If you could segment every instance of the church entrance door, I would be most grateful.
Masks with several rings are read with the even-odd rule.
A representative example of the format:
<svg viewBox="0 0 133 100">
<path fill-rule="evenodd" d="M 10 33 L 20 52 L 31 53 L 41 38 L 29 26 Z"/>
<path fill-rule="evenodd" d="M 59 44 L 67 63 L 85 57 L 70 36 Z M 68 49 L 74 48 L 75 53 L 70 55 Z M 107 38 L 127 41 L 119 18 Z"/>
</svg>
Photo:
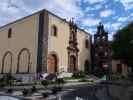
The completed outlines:
<svg viewBox="0 0 133 100">
<path fill-rule="evenodd" d="M 57 72 L 57 64 L 58 60 L 57 62 L 57 56 L 54 54 L 50 54 L 48 57 L 48 73 L 53 73 Z"/>
<path fill-rule="evenodd" d="M 74 56 L 70 56 L 70 72 L 72 72 L 76 71 L 76 57 Z"/>
</svg>

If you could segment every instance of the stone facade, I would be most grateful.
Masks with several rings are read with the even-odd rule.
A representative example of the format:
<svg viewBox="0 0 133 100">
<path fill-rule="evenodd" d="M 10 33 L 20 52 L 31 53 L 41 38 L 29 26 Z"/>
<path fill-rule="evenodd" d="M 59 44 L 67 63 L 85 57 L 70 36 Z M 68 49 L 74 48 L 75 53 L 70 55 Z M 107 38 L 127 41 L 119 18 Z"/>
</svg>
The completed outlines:
<svg viewBox="0 0 133 100">
<path fill-rule="evenodd" d="M 12 23 L 0 28 L 0 63 L 0 73 L 34 73 L 36 72 L 37 56 L 37 49 L 38 41 L 37 43 L 38 37 L 37 33 L 38 31 L 38 14 L 34 14 L 34 15 L 27 17 L 16 22 Z M 10 37 L 8 36 L 9 34 L 10 32 Z"/>
<path fill-rule="evenodd" d="M 43 73 L 47 72 L 52 73 L 64 71 L 68 72 L 68 70 L 71 64 L 68 60 L 69 55 L 68 54 L 68 49 L 67 49 L 70 44 L 70 35 L 72 34 L 70 29 L 70 23 L 63 19 L 46 10 L 43 10 L 36 13 L 19 20 L 4 26 L 0 28 L 0 73 L 15 73 L 19 74 L 32 73 Z M 88 68 L 91 63 L 91 58 L 90 53 L 91 47 L 90 43 L 91 43 L 90 37 L 91 39 L 91 35 L 83 30 L 82 30 L 77 27 L 76 32 L 76 41 L 77 41 L 76 47 L 78 51 L 76 54 L 78 55 L 76 59 L 77 59 L 77 63 L 76 66 L 77 70 L 82 71 L 86 70 L 85 69 L 85 65 Z"/>
</svg>

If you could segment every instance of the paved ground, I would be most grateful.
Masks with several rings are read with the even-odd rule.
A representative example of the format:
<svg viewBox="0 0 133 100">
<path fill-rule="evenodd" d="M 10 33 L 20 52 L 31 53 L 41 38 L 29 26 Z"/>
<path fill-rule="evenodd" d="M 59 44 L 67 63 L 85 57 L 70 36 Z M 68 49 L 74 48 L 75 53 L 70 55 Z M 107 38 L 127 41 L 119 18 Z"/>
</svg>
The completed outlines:
<svg viewBox="0 0 133 100">
<path fill-rule="evenodd" d="M 75 83 L 65 85 L 65 86 L 62 92 L 60 92 L 56 95 L 51 95 L 46 99 L 42 98 L 41 92 L 47 91 L 45 90 L 39 90 L 39 92 L 31 95 L 31 96 L 27 97 L 30 98 L 33 100 L 76 100 L 76 96 L 77 97 L 83 98 L 81 99 L 80 100 L 84 99 L 82 100 L 133 100 L 133 85 L 132 83 L 128 84 L 129 83 L 125 80 L 122 81 L 114 82 L 109 83 L 107 88 L 107 84 L 88 84 L 84 83 L 80 84 L 80 83 L 75 84 Z M 22 96 L 22 93 L 19 91 L 15 92 L 11 95 L 15 95 Z M 109 92 L 109 95 L 106 93 Z"/>
<path fill-rule="evenodd" d="M 87 82 L 72 82 L 70 83 L 66 83 L 62 86 L 65 88 L 74 87 L 87 84 L 92 85 L 96 83 L 93 83 L 89 82 L 91 83 Z M 30 85 L 26 86 L 15 86 L 9 87 L 5 87 L 5 89 L 11 88 L 15 90 L 23 90 L 25 87 L 25 89 L 29 89 L 34 85 Z M 46 88 L 42 85 L 36 85 L 36 88 L 40 90 L 40 89 L 44 89 Z M 47 86 L 47 88 L 50 88 L 54 86 L 55 85 L 51 85 Z M 3 90 L 2 89 L 2 91 L 3 91 Z"/>
<path fill-rule="evenodd" d="M 61 97 L 62 99 L 60 100 L 76 100 L 76 97 L 79 97 L 83 99 L 84 100 L 133 100 L 133 86 L 132 84 L 128 85 L 115 84 L 111 83 L 113 84 L 109 84 L 108 86 L 104 84 L 105 85 L 98 84 L 94 86 L 88 86 L 86 85 L 85 87 L 85 85 L 78 88 L 76 88 L 72 91 L 62 95 Z M 57 99 L 50 99 L 53 100 L 59 100 Z"/>
</svg>

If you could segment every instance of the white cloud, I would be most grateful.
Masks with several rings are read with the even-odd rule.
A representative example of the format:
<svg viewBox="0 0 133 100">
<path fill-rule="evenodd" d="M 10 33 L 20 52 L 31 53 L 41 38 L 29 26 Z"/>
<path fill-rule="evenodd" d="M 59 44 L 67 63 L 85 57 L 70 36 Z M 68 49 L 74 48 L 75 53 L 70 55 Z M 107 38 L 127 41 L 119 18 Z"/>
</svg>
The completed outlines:
<svg viewBox="0 0 133 100">
<path fill-rule="evenodd" d="M 84 0 L 85 3 L 94 4 L 98 3 L 105 2 L 105 0 Z"/>
<path fill-rule="evenodd" d="M 111 28 L 111 23 L 109 22 L 104 24 L 105 29 L 110 30 Z"/>
<path fill-rule="evenodd" d="M 113 16 L 112 19 L 115 20 L 119 18 L 119 16 Z"/>
<path fill-rule="evenodd" d="M 0 25 L 3 25 L 15 20 L 26 15 L 27 13 L 25 9 L 23 9 L 24 7 L 24 3 L 22 1 L 16 2 L 19 0 L 11 0 L 13 1 L 7 0 L 1 0 L 0 5 Z"/>
<path fill-rule="evenodd" d="M 107 17 L 114 14 L 115 12 L 113 10 L 107 9 L 108 10 L 104 10 L 100 12 L 100 16 L 103 17 Z"/>
<path fill-rule="evenodd" d="M 111 32 L 108 36 L 110 37 L 108 38 L 110 41 L 113 40 L 113 34 Z"/>
<path fill-rule="evenodd" d="M 119 16 L 118 21 L 123 22 L 127 21 L 129 19 L 129 15 L 128 17 L 120 17 Z"/>
<path fill-rule="evenodd" d="M 89 18 L 85 18 L 81 20 L 81 23 L 85 26 L 95 26 L 102 20 L 99 19 Z"/>
<path fill-rule="evenodd" d="M 98 5 L 97 6 L 96 4 L 95 9 L 97 9 L 97 10 L 102 8 L 102 5 L 100 4 Z"/>
<path fill-rule="evenodd" d="M 84 14 L 79 5 L 81 4 L 80 0 L 1 0 L 0 5 L 0 26 L 6 24 L 19 18 L 30 14 L 37 11 L 45 8 L 46 9 L 60 16 L 61 17 L 68 19 L 71 19 L 69 18 L 74 17 L 76 21 L 77 20 L 84 15 Z M 5 19 L 4 20 L 4 21 L 1 20 Z"/>
<path fill-rule="evenodd" d="M 96 15 L 93 13 L 88 13 L 87 12 L 86 17 L 94 17 Z"/>
<path fill-rule="evenodd" d="M 111 23 L 113 22 L 108 22 L 104 24 L 105 29 L 111 32 L 113 32 L 121 28 L 122 23 L 121 22 Z"/>
<path fill-rule="evenodd" d="M 102 8 L 102 5 L 100 4 L 98 4 L 93 7 L 89 7 L 91 6 L 86 7 L 85 11 L 87 12 L 91 10 L 98 10 Z"/>
<path fill-rule="evenodd" d="M 122 23 L 118 22 L 119 23 L 114 23 L 112 24 L 112 28 L 115 30 L 117 30 L 121 28 Z"/>
<path fill-rule="evenodd" d="M 91 10 L 95 10 L 95 8 L 89 6 L 87 7 L 86 7 L 85 11 L 87 12 Z"/>
<path fill-rule="evenodd" d="M 62 17 L 64 17 L 68 19 L 72 17 L 77 18 L 81 17 L 82 15 L 83 17 L 83 12 L 79 6 L 78 7 L 79 0 L 49 0 L 49 2 L 47 5 L 46 3 L 44 4 L 48 7 L 46 8 L 51 11 L 56 13 L 57 14 Z"/>
<path fill-rule="evenodd" d="M 92 35 L 94 35 L 96 33 L 96 29 L 94 28 L 87 28 L 84 30 Z"/>
<path fill-rule="evenodd" d="M 133 13 L 132 14 L 131 12 L 130 17 L 133 17 Z"/>
<path fill-rule="evenodd" d="M 120 1 L 123 5 L 125 8 L 125 10 L 128 10 L 133 8 L 133 0 L 120 0 Z"/>
</svg>

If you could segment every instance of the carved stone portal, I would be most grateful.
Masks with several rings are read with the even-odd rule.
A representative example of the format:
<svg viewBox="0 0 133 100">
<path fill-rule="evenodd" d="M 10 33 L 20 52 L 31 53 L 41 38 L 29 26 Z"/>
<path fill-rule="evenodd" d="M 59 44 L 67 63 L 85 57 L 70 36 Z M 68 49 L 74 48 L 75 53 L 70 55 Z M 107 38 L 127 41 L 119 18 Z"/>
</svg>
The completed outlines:
<svg viewBox="0 0 133 100">
<path fill-rule="evenodd" d="M 73 20 L 69 22 L 70 35 L 69 36 L 69 46 L 67 47 L 68 53 L 68 72 L 74 72 L 78 70 L 78 54 L 79 50 L 77 46 L 78 45 L 77 40 L 77 28 L 76 24 L 74 24 Z"/>
</svg>

